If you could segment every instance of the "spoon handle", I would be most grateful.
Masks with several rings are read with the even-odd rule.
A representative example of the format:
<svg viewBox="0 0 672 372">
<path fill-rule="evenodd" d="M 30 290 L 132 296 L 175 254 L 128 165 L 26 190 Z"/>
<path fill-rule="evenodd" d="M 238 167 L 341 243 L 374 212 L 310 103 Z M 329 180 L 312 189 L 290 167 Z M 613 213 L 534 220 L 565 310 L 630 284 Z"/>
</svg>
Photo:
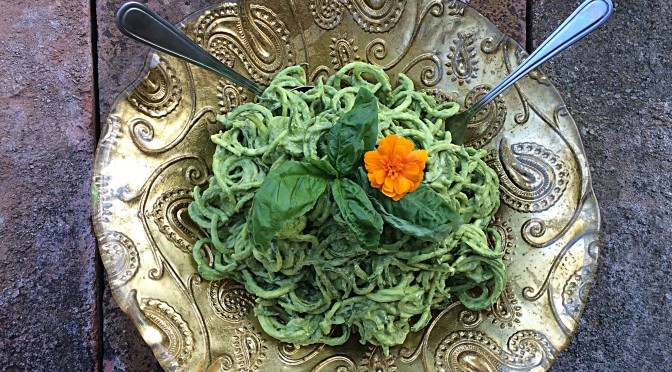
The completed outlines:
<svg viewBox="0 0 672 372">
<path fill-rule="evenodd" d="M 129 2 L 122 5 L 117 12 L 115 17 L 117 26 L 122 33 L 138 41 L 171 55 L 185 60 L 217 74 L 259 96 L 263 93 L 264 89 L 217 59 L 166 20 L 150 10 L 142 4 L 135 2 Z"/>
<path fill-rule="evenodd" d="M 594 30 L 605 22 L 613 11 L 613 5 L 611 0 L 587 0 L 582 4 L 526 59 L 500 83 L 468 109 L 472 114 L 477 112 L 521 78 L 570 46 Z"/>
</svg>

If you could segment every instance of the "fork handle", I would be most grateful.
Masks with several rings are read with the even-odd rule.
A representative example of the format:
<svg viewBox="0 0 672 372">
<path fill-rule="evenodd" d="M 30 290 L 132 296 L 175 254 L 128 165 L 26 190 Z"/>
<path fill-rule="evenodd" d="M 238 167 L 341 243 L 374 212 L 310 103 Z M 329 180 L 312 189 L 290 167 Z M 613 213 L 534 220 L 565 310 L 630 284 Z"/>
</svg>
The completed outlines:
<svg viewBox="0 0 672 372">
<path fill-rule="evenodd" d="M 150 10 L 141 3 L 129 2 L 122 5 L 117 12 L 115 18 L 117 26 L 122 33 L 138 41 L 171 55 L 185 60 L 217 74 L 259 96 L 263 93 L 264 89 L 217 59 L 165 19 Z"/>
<path fill-rule="evenodd" d="M 476 113 L 500 94 L 520 79 L 539 66 L 564 50 L 594 30 L 605 22 L 613 11 L 613 5 L 611 0 L 587 0 L 578 7 L 538 48 L 501 82 L 466 110 L 472 114 Z"/>
</svg>

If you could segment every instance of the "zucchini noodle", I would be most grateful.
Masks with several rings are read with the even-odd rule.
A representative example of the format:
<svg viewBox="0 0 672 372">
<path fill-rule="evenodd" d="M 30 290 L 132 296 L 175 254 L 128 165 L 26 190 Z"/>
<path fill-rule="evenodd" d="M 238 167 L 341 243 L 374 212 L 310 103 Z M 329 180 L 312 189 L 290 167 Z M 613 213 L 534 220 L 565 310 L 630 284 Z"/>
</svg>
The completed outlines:
<svg viewBox="0 0 672 372">
<path fill-rule="evenodd" d="M 346 66 L 307 92 L 292 91 L 294 87 L 306 85 L 305 71 L 299 66 L 289 67 L 278 75 L 256 103 L 245 104 L 220 117 L 225 129 L 211 138 L 217 146 L 213 159 L 213 173 L 207 189 L 195 188 L 189 210 L 190 217 L 209 233 L 194 246 L 193 254 L 201 276 L 206 280 L 232 279 L 244 284 L 246 289 L 256 297 L 255 313 L 263 330 L 276 339 L 297 345 L 320 343 L 340 346 L 354 333 L 360 335 L 360 342 L 382 346 L 387 354 L 390 346 L 403 343 L 409 331 L 417 331 L 429 324 L 432 309 L 441 309 L 458 299 L 468 308 L 478 310 L 492 305 L 500 295 L 506 281 L 501 237 L 487 225 L 499 206 L 498 181 L 496 174 L 484 162 L 485 151 L 451 144 L 451 134 L 444 129 L 444 120 L 459 111 L 456 103 L 437 104 L 433 98 L 415 90 L 411 80 L 401 73 L 394 89 L 383 69 L 357 61 Z M 392 134 L 411 139 L 417 148 L 426 150 L 428 155 L 423 183 L 436 190 L 466 221 L 441 242 L 424 241 L 384 225 L 380 246 L 372 250 L 362 248 L 340 215 L 332 195 L 327 190 L 305 215 L 287 222 L 268 247 L 254 245 L 248 227 L 248 213 L 256 192 L 270 170 L 289 160 L 317 160 L 326 158 L 328 132 L 340 116 L 351 109 L 360 86 L 375 94 L 379 104 L 378 140 Z"/>
</svg>

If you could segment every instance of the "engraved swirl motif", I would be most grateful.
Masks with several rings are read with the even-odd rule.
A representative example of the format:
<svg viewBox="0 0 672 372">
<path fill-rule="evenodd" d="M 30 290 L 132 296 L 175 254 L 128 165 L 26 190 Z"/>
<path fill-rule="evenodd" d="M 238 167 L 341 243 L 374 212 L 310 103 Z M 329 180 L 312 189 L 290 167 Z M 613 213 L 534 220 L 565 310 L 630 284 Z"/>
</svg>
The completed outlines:
<svg viewBox="0 0 672 372">
<path fill-rule="evenodd" d="M 538 212 L 546 210 L 555 204 L 561 197 L 564 192 L 569 181 L 569 172 L 560 157 L 541 145 L 534 143 L 522 143 L 509 145 L 507 138 L 501 138 L 498 156 L 491 154 L 486 158 L 486 162 L 497 172 L 500 180 L 500 194 L 503 202 L 516 210 L 523 212 Z M 544 231 L 536 231 L 543 227 L 543 222 L 541 228 L 533 227 L 532 236 L 542 236 Z"/>
<path fill-rule="evenodd" d="M 381 347 L 372 347 L 370 346 L 359 364 L 359 371 L 364 372 L 393 372 L 397 370 L 395 363 L 395 358 L 393 354 L 385 356 Z"/>
<path fill-rule="evenodd" d="M 193 246 L 199 238 L 200 232 L 198 225 L 194 223 L 187 213 L 188 205 L 193 201 L 192 190 L 185 188 L 178 188 L 164 193 L 157 199 L 149 216 L 153 219 L 159 230 L 163 234 L 177 247 L 184 252 L 190 254 Z"/>
<path fill-rule="evenodd" d="M 111 289 L 116 289 L 123 286 L 137 273 L 139 266 L 139 255 L 136 247 L 132 240 L 122 233 L 112 231 L 106 233 L 99 238 L 99 248 L 102 260 L 105 266 L 107 272 L 109 284 Z"/>
<path fill-rule="evenodd" d="M 521 322 L 520 318 L 522 315 L 521 311 L 522 307 L 515 295 L 510 283 L 505 288 L 502 294 L 495 303 L 487 310 L 487 314 L 492 317 L 492 324 L 499 324 L 500 328 L 512 328 L 516 324 L 520 324 Z"/>
<path fill-rule="evenodd" d="M 167 59 L 154 54 L 150 62 L 150 66 L 145 77 L 128 95 L 127 99 L 133 106 L 146 115 L 157 118 L 165 116 L 174 110 L 180 102 L 182 96 L 181 83 L 174 68 L 170 65 Z"/>
<path fill-rule="evenodd" d="M 278 354 L 280 359 L 284 364 L 294 366 L 300 365 L 312 359 L 323 350 L 326 345 L 324 344 L 319 344 L 306 347 L 296 346 L 294 344 L 281 342 L 277 344 L 278 348 Z"/>
<path fill-rule="evenodd" d="M 496 341 L 482 333 L 477 331 L 458 331 L 452 333 L 441 341 L 435 354 L 435 367 L 437 371 L 496 371 L 513 369 L 520 370 L 528 370 L 537 367 L 548 368 L 550 361 L 554 360 L 555 349 L 545 336 L 534 331 L 519 331 L 508 339 L 508 352 L 500 348 Z"/>
<path fill-rule="evenodd" d="M 285 25 L 273 11 L 266 7 L 253 4 L 244 9 L 238 9 L 242 4 L 228 3 L 207 12 L 196 23 L 196 41 L 212 54 L 223 62 L 233 67 L 235 58 L 239 59 L 253 80 L 267 85 L 278 71 L 295 63 L 290 42 L 290 33 Z"/>
<path fill-rule="evenodd" d="M 206 372 L 223 372 L 227 371 L 232 370 L 234 362 L 231 356 L 227 354 L 223 354 L 214 361 L 206 370 Z"/>
<path fill-rule="evenodd" d="M 409 70 L 410 70 L 417 65 L 420 65 L 420 62 L 424 62 L 425 66 L 422 67 L 420 75 L 420 80 L 425 86 L 429 87 L 436 86 L 440 81 L 443 76 L 443 68 L 438 56 L 433 53 L 423 53 L 411 60 L 402 70 L 403 74 L 409 75 Z"/>
<path fill-rule="evenodd" d="M 502 97 L 498 96 L 497 98 L 482 109 L 473 117 L 468 124 L 468 129 L 465 141 L 465 146 L 480 148 L 492 140 L 503 128 L 507 113 L 506 106 Z M 465 107 L 469 107 L 479 99 L 489 92 L 493 88 L 489 85 L 479 85 L 468 92 L 465 98 Z"/>
<path fill-rule="evenodd" d="M 174 308 L 162 301 L 154 299 L 143 299 L 141 309 L 146 319 L 155 325 L 164 337 L 160 343 L 154 347 L 159 363 L 165 368 L 169 370 L 178 370 L 192 356 L 194 349 L 194 339 L 193 334 L 189 327 L 180 314 L 176 312 Z"/>
<path fill-rule="evenodd" d="M 267 358 L 266 353 L 267 349 L 266 342 L 256 330 L 249 324 L 235 329 L 235 334 L 231 340 L 234 347 L 236 362 L 239 371 L 258 371 L 261 366 L 263 361 Z"/>
<path fill-rule="evenodd" d="M 386 32 L 396 25 L 400 18 L 404 10 L 406 4 L 406 0 L 392 0 L 388 1 L 380 0 L 311 0 L 309 4 L 310 9 L 316 24 L 322 28 L 328 30 L 333 29 L 342 22 L 344 8 L 347 8 L 353 18 L 363 30 L 367 32 L 378 33 Z"/>
<path fill-rule="evenodd" d="M 445 63 L 448 68 L 447 74 L 451 76 L 451 81 L 457 81 L 459 85 L 467 84 L 471 83 L 472 79 L 477 78 L 477 72 L 479 71 L 478 60 L 476 57 L 474 37 L 472 33 L 467 33 L 459 32 L 457 36 L 453 41 L 454 45 L 449 46 L 449 52 L 447 55 L 448 61 Z"/>
<path fill-rule="evenodd" d="M 231 280 L 211 281 L 208 290 L 208 299 L 216 315 L 223 320 L 230 322 L 238 322 L 242 321 L 254 306 L 255 302 L 253 296 L 246 291 L 243 285 Z"/>
<path fill-rule="evenodd" d="M 354 39 L 347 39 L 342 37 L 340 38 L 331 38 L 332 44 L 329 45 L 330 51 L 331 61 L 333 65 L 335 70 L 337 70 L 343 67 L 350 62 L 358 61 L 362 58 L 357 54 L 358 48 L 354 43 Z"/>
<path fill-rule="evenodd" d="M 219 99 L 218 103 L 219 107 L 219 114 L 225 114 L 229 112 L 233 109 L 247 102 L 247 95 L 244 94 L 243 88 L 232 84 L 224 80 L 219 80 L 217 86 L 218 91 L 217 96 Z"/>
</svg>

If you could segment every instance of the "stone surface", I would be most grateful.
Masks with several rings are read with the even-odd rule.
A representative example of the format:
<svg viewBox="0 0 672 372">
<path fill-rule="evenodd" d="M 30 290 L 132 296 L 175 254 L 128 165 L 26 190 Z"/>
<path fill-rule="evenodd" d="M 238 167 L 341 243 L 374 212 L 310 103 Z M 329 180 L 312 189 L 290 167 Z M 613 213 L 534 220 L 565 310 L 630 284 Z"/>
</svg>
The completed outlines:
<svg viewBox="0 0 672 372">
<path fill-rule="evenodd" d="M 49 2 L 19 1 L 3 2 L 0 20 L 0 34 L 5 35 L 0 51 L 0 207 L 0 344 L 0 369 L 11 371 L 59 370 L 89 371 L 98 369 L 99 337 L 99 310 L 96 299 L 98 286 L 95 244 L 90 221 L 90 177 L 95 140 L 93 75 L 89 2 L 80 0 L 58 0 Z"/>
<path fill-rule="evenodd" d="M 469 5 L 476 9 L 490 20 L 500 30 L 508 36 L 515 40 L 525 48 L 526 42 L 526 14 L 527 5 L 525 0 L 469 0 Z"/>
<path fill-rule="evenodd" d="M 575 337 L 553 366 L 551 371 L 648 371 L 669 370 L 672 360 L 672 281 L 670 277 L 672 269 L 672 214 L 672 166 L 670 154 L 672 150 L 672 102 L 669 91 L 672 80 L 672 4 L 666 0 L 617 0 L 614 15 L 603 27 L 548 63 L 545 68 L 566 101 L 569 111 L 577 122 L 592 170 L 595 193 L 601 206 L 602 222 L 600 260 L 594 284 Z M 533 1 L 532 14 L 533 23 L 532 32 L 534 46 L 539 45 L 580 2 L 573 2 L 570 7 L 565 0 Z"/>
</svg>

